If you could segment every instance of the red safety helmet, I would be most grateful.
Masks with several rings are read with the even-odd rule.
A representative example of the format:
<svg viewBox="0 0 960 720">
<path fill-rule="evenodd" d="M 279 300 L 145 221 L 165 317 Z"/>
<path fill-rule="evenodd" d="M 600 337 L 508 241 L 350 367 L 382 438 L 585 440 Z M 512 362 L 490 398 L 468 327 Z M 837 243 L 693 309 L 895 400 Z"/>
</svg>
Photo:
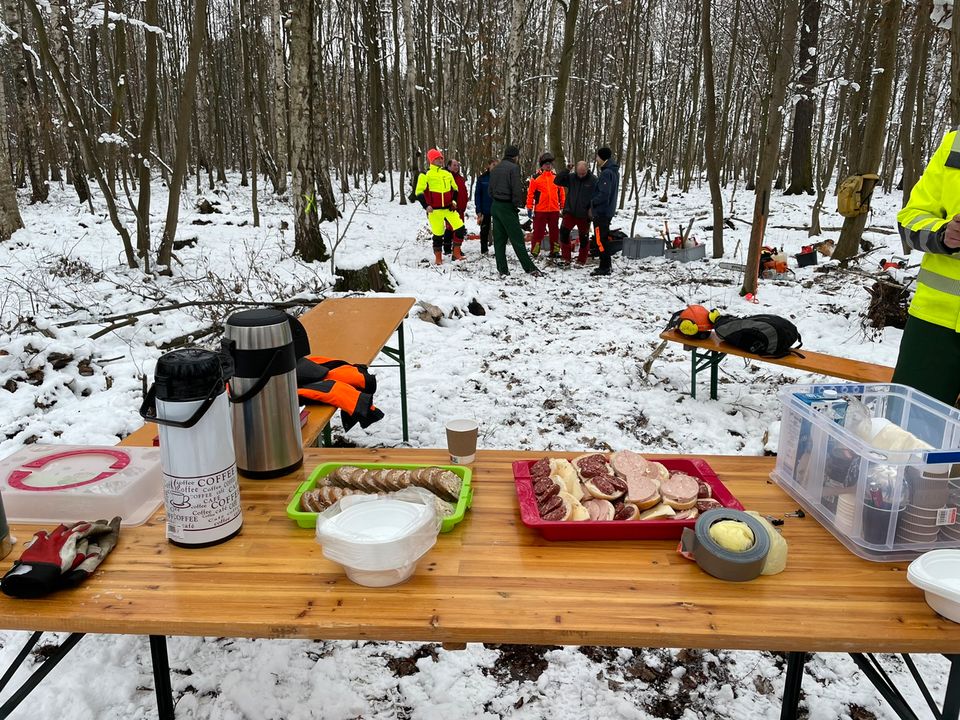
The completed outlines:
<svg viewBox="0 0 960 720">
<path fill-rule="evenodd" d="M 438 149 L 435 148 L 428 150 L 426 156 L 429 163 L 432 164 L 438 159 L 444 159 L 444 155 L 442 151 Z"/>
</svg>

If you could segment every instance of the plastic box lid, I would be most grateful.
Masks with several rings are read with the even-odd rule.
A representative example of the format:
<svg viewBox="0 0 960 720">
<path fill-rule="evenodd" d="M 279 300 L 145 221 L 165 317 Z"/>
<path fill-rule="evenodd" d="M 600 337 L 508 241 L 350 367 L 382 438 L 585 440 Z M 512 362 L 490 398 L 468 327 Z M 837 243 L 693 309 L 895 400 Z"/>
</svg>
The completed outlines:
<svg viewBox="0 0 960 720">
<path fill-rule="evenodd" d="M 9 521 L 36 524 L 51 524 L 121 517 L 124 527 L 143 524 L 163 502 L 163 482 L 159 448 L 109 447 L 35 444 L 28 446 L 0 461 L 0 492 Z"/>
</svg>

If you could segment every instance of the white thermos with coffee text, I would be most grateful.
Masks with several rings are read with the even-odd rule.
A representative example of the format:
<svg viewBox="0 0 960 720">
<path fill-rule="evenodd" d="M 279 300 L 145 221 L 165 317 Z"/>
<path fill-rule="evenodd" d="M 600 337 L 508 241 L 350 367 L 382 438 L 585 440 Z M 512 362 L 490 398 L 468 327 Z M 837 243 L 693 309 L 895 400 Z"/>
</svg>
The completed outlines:
<svg viewBox="0 0 960 720">
<path fill-rule="evenodd" d="M 242 527 L 242 515 L 229 404 L 220 355 L 196 347 L 167 353 L 159 359 L 155 373 L 155 383 L 148 393 L 140 414 L 159 425 L 161 464 L 164 477 L 164 498 L 167 521 L 167 539 L 174 544 L 191 547 L 212 545 L 232 538 Z"/>
</svg>

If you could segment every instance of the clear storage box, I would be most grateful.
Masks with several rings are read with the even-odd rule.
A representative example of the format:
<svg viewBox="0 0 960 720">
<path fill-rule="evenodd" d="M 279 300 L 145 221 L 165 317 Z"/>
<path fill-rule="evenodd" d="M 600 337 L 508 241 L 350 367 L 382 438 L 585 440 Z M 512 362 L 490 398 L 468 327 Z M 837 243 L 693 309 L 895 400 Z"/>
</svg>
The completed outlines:
<svg viewBox="0 0 960 720">
<path fill-rule="evenodd" d="M 960 547 L 960 527 L 956 511 L 960 500 L 960 411 L 916 390 L 897 384 L 790 385 L 781 390 L 782 422 L 777 460 L 772 478 L 853 553 L 870 561 L 906 561 L 932 549 Z M 851 407 L 861 413 L 866 406 L 866 425 L 847 416 Z"/>
</svg>

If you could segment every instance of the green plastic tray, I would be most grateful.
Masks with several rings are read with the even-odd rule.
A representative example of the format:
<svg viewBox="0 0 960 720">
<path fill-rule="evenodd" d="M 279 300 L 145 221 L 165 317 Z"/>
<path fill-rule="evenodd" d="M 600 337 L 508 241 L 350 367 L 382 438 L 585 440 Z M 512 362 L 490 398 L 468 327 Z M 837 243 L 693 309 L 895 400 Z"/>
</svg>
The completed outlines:
<svg viewBox="0 0 960 720">
<path fill-rule="evenodd" d="M 298 488 L 287 507 L 287 515 L 302 528 L 315 528 L 318 513 L 300 510 L 300 501 L 302 494 L 315 488 L 318 479 L 327 476 L 335 469 L 342 466 L 358 467 L 364 469 L 392 469 L 409 470 L 427 467 L 438 467 L 452 472 L 462 479 L 461 492 L 453 514 L 444 519 L 441 526 L 441 532 L 448 532 L 462 520 L 467 509 L 472 506 L 473 492 L 471 483 L 472 471 L 468 467 L 456 465 L 402 464 L 370 463 L 334 462 L 319 465 Z"/>
</svg>

